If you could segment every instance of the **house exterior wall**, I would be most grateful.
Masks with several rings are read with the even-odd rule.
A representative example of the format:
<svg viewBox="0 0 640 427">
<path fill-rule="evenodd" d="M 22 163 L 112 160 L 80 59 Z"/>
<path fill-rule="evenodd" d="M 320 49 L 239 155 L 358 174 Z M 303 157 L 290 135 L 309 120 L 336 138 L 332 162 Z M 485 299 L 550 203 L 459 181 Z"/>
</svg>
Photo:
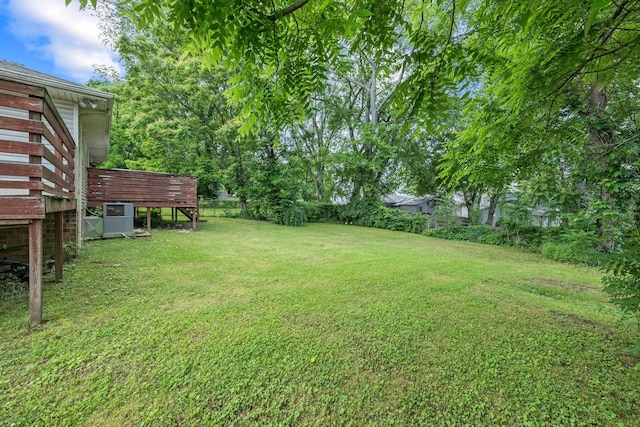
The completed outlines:
<svg viewBox="0 0 640 427">
<path fill-rule="evenodd" d="M 28 225 L 16 225 L 10 226 L 0 227 L 0 258 L 8 258 L 14 260 L 22 260 L 26 261 L 28 258 L 29 242 Z M 45 259 L 54 258 L 55 254 L 55 221 L 54 214 L 47 214 L 43 223 L 44 235 L 43 255 Z M 76 220 L 77 215 L 75 211 L 65 211 L 63 214 L 63 243 L 77 243 L 76 236 L 77 225 Z"/>
<path fill-rule="evenodd" d="M 76 146 L 75 171 L 76 169 L 75 185 L 77 200 L 76 210 L 64 213 L 65 242 L 73 242 L 79 245 L 81 241 L 83 213 L 86 206 L 87 183 L 86 174 L 86 168 L 88 164 L 87 151 L 79 140 L 79 119 L 77 103 L 65 100 L 53 99 L 53 103 L 74 141 Z M 18 254 L 26 256 L 28 252 L 28 226 L 13 225 L 0 227 L 0 257 Z M 45 221 L 45 255 L 52 254 L 53 242 L 53 229 L 53 215 L 47 215 Z M 21 142 L 29 142 L 29 133 L 0 129 L 0 140 L 5 140 Z M 26 110 L 0 106 L 0 116 L 12 118 L 28 119 L 30 114 Z M 29 155 L 3 153 L 0 145 L 0 161 L 21 164 L 29 164 Z M 0 196 L 29 196 L 29 190 L 0 189 Z M 18 177 L 0 176 L 0 180 L 5 179 L 28 181 L 28 177 Z M 54 166 L 43 158 L 43 165 L 54 171 Z M 42 143 L 54 152 L 53 147 L 46 141 Z M 45 125 L 53 132 L 52 126 L 43 118 Z M 14 92 L 3 91 L 16 96 L 27 96 Z M 42 179 L 45 184 L 54 185 L 48 181 Z M 22 253 L 25 248 L 26 252 Z"/>
<path fill-rule="evenodd" d="M 406 212 L 411 213 L 420 213 L 420 206 L 410 206 L 402 205 L 397 208 L 399 209 Z"/>
</svg>

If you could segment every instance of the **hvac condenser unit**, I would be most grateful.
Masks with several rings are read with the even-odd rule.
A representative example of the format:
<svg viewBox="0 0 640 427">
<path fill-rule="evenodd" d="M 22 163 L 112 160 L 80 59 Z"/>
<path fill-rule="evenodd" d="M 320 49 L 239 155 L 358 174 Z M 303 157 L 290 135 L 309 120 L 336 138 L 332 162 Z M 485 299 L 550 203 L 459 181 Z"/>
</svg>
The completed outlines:
<svg viewBox="0 0 640 427">
<path fill-rule="evenodd" d="M 96 216 L 89 216 L 84 218 L 83 237 L 87 239 L 98 239 L 103 237 L 103 218 Z"/>
<path fill-rule="evenodd" d="M 133 204 L 129 203 L 103 203 L 103 237 L 119 237 L 133 235 L 133 219 L 134 213 Z"/>
</svg>

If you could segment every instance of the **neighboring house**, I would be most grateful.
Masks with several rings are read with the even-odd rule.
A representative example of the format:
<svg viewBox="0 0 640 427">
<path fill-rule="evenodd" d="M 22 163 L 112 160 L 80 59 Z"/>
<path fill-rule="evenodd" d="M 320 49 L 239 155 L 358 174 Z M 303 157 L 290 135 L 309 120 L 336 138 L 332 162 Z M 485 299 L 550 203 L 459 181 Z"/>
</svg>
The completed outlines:
<svg viewBox="0 0 640 427">
<path fill-rule="evenodd" d="M 433 212 L 435 201 L 435 196 L 416 197 L 407 195 L 397 194 L 389 194 L 382 199 L 386 207 L 399 209 L 409 213 L 426 214 L 430 214 Z"/>
<path fill-rule="evenodd" d="M 539 206 L 535 208 L 524 207 L 518 206 L 519 194 L 518 190 L 512 190 L 499 200 L 494 213 L 493 222 L 492 226 L 499 226 L 502 219 L 506 217 L 529 223 L 534 226 L 545 227 L 554 227 L 560 225 L 557 212 L 545 206 Z M 455 209 L 456 215 L 461 223 L 468 223 L 469 213 L 464 201 L 464 196 L 460 193 L 455 193 L 452 199 Z M 489 208 L 489 198 L 485 193 L 481 199 L 476 219 L 478 224 L 486 224 L 488 218 Z"/>
<path fill-rule="evenodd" d="M 448 203 L 433 196 L 416 197 L 404 194 L 394 193 L 384 196 L 382 200 L 386 207 L 399 209 L 411 213 L 432 215 L 433 224 L 430 221 L 430 226 L 436 226 L 448 225 L 452 222 L 463 224 L 470 224 L 469 213 L 464 201 L 464 194 L 457 192 L 450 198 Z M 547 227 L 560 225 L 555 212 L 548 208 L 539 206 L 534 209 L 526 208 L 519 216 L 535 226 Z M 509 191 L 505 197 L 499 201 L 494 212 L 493 225 L 497 227 L 505 216 L 514 217 L 513 211 L 517 208 L 518 196 L 518 191 Z M 489 199 L 488 195 L 483 195 L 473 220 L 480 224 L 486 224 L 489 213 Z M 438 202 L 445 207 L 449 202 L 452 210 L 449 215 L 443 213 L 446 209 L 440 212 L 436 209 Z"/>
<path fill-rule="evenodd" d="M 397 204 L 402 202 L 405 200 L 412 198 L 412 196 L 407 195 L 403 194 L 394 193 L 386 195 L 385 195 L 382 200 L 385 206 L 385 207 L 392 208 L 397 207 Z"/>
<path fill-rule="evenodd" d="M 422 214 L 429 214 L 433 213 L 435 196 L 427 196 L 425 197 L 412 197 L 408 199 L 402 201 L 398 203 L 394 206 L 401 210 L 405 211 L 409 213 Z"/>
<path fill-rule="evenodd" d="M 43 256 L 45 252 L 56 259 L 56 277 L 61 279 L 63 242 L 81 243 L 84 210 L 87 205 L 87 167 L 90 161 L 107 159 L 113 95 L 0 60 L 0 257 L 18 257 L 27 252 L 29 268 L 31 324 L 35 325 L 41 321 L 41 283 Z"/>
</svg>

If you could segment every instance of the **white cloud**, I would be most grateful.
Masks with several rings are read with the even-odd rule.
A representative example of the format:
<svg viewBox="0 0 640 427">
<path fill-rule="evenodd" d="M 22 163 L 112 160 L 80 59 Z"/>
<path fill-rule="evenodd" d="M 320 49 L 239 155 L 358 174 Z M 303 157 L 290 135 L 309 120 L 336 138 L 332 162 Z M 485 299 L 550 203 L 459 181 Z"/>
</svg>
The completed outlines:
<svg viewBox="0 0 640 427">
<path fill-rule="evenodd" d="M 102 44 L 99 26 L 99 19 L 91 13 L 91 7 L 80 12 L 77 0 L 73 1 L 67 8 L 64 0 L 8 0 L 8 13 L 11 17 L 10 31 L 30 50 L 53 62 L 56 69 L 73 79 L 84 82 L 94 75 L 93 66 L 98 65 L 119 68 L 117 61 L 117 54 Z"/>
</svg>

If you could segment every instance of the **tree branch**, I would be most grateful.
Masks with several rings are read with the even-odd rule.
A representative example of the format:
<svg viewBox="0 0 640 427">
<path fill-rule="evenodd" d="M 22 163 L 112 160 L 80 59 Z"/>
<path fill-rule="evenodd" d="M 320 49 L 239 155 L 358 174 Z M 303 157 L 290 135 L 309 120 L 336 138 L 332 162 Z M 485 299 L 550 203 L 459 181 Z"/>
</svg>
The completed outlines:
<svg viewBox="0 0 640 427">
<path fill-rule="evenodd" d="M 292 13 L 301 8 L 308 3 L 309 0 L 299 0 L 287 7 L 275 12 L 271 15 L 266 16 L 268 19 L 274 22 L 279 19 Z"/>
</svg>

